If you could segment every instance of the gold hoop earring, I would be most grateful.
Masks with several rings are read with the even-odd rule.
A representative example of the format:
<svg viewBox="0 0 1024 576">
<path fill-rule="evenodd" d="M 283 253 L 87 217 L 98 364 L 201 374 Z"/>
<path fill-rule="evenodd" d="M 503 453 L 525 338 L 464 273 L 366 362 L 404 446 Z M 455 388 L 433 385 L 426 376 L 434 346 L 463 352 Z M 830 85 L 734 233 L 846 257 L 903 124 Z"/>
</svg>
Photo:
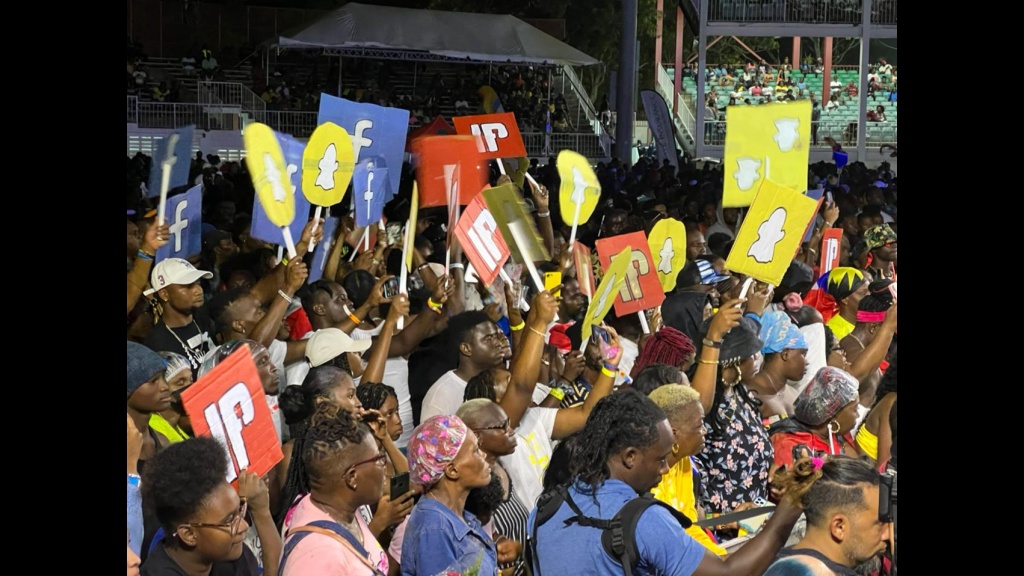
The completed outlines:
<svg viewBox="0 0 1024 576">
<path fill-rule="evenodd" d="M 678 454 L 680 449 L 678 444 L 673 444 L 671 450 L 672 448 L 672 453 L 673 455 L 677 455 Z"/>
<path fill-rule="evenodd" d="M 828 427 L 829 431 L 833 434 L 838 435 L 841 429 L 841 427 L 837 420 L 833 420 L 829 423 Z M 835 424 L 835 430 L 832 429 L 832 424 Z"/>
</svg>

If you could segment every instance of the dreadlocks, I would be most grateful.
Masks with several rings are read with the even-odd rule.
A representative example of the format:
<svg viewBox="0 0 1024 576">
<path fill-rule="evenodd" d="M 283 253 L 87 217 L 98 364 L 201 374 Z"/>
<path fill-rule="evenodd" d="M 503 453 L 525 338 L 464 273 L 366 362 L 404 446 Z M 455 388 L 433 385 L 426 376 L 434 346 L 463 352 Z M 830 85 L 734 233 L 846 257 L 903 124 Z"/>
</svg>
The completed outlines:
<svg viewBox="0 0 1024 576">
<path fill-rule="evenodd" d="M 340 479 L 340 472 L 346 469 L 349 463 L 347 458 L 342 457 L 341 453 L 347 447 L 361 443 L 372 431 L 364 424 L 354 419 L 350 412 L 342 407 L 332 403 L 325 403 L 320 406 L 311 418 L 310 426 L 306 433 L 304 449 L 302 455 L 302 462 L 308 475 L 310 486 L 329 486 Z"/>
<path fill-rule="evenodd" d="M 666 364 L 670 366 L 678 367 L 685 363 L 687 359 L 692 357 L 695 352 L 695 347 L 692 340 L 686 334 L 672 327 L 666 326 L 657 332 L 648 340 L 633 366 L 631 376 L 635 379 L 641 370 L 650 364 L 657 363 Z"/>
<path fill-rule="evenodd" d="M 646 396 L 631 389 L 613 394 L 600 400 L 591 413 L 581 434 L 586 441 L 578 443 L 577 450 L 571 454 L 570 469 L 571 476 L 595 488 L 611 476 L 607 461 L 613 456 L 630 447 L 646 448 L 654 444 L 658 438 L 657 424 L 667 418 L 665 412 Z"/>
</svg>

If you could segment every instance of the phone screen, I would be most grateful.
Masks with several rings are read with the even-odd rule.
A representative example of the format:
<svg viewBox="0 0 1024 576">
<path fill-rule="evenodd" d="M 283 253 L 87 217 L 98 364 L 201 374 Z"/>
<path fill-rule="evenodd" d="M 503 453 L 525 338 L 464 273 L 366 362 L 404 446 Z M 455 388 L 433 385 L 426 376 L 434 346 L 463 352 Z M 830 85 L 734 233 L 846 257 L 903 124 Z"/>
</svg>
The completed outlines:
<svg viewBox="0 0 1024 576">
<path fill-rule="evenodd" d="M 410 475 L 408 471 L 391 477 L 390 484 L 390 496 L 392 501 L 396 500 L 402 496 L 409 492 L 410 486 Z"/>
<path fill-rule="evenodd" d="M 560 290 L 552 291 L 557 288 L 562 284 L 562 276 L 561 272 L 546 272 L 544 278 L 545 291 L 551 291 L 552 296 L 558 297 Z"/>
<path fill-rule="evenodd" d="M 385 282 L 382 286 L 382 295 L 386 298 L 391 298 L 395 296 L 398 292 L 399 286 L 399 278 L 391 278 Z"/>
</svg>

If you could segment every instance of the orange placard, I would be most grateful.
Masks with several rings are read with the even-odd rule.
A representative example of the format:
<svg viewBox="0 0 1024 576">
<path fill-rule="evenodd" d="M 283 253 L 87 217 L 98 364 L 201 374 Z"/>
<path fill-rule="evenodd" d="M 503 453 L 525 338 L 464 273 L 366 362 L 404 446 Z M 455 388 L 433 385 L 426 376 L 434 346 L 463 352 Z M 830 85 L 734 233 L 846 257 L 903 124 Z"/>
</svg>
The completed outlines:
<svg viewBox="0 0 1024 576">
<path fill-rule="evenodd" d="M 487 172 L 486 161 L 477 150 L 475 139 L 470 136 L 430 136 L 416 139 L 412 145 L 413 154 L 418 156 L 416 175 L 420 196 L 420 208 L 446 206 L 449 192 L 456 185 L 460 205 L 467 205 L 487 183 Z"/>
<path fill-rule="evenodd" d="M 839 266 L 840 255 L 843 232 L 843 228 L 830 228 L 824 231 L 820 252 L 819 276 L 827 273 L 833 269 Z"/>
<path fill-rule="evenodd" d="M 513 113 L 504 113 L 454 117 L 453 121 L 459 135 L 474 136 L 477 140 L 477 146 L 484 159 L 510 158 L 527 157 L 525 146 Z"/>
<path fill-rule="evenodd" d="M 276 433 L 257 370 L 248 347 L 243 346 L 188 388 L 182 394 L 182 402 L 190 418 L 195 435 L 216 438 L 224 446 L 230 462 L 226 481 L 235 482 L 241 469 L 262 476 L 269 472 L 283 457 L 280 441 Z"/>
<path fill-rule="evenodd" d="M 467 206 L 455 227 L 455 234 L 459 241 L 465 254 L 474 268 L 480 281 L 486 286 L 491 285 L 510 255 L 510 250 L 500 232 L 497 222 L 486 206 L 482 195 L 477 195 Z"/>
<path fill-rule="evenodd" d="M 620 290 L 614 305 L 618 317 L 659 306 L 664 301 L 665 297 L 650 250 L 648 240 L 642 231 L 630 233 L 597 240 L 596 246 L 603 269 L 608 269 L 614 257 L 627 247 L 632 247 L 630 264 L 626 270 L 626 282 Z"/>
</svg>

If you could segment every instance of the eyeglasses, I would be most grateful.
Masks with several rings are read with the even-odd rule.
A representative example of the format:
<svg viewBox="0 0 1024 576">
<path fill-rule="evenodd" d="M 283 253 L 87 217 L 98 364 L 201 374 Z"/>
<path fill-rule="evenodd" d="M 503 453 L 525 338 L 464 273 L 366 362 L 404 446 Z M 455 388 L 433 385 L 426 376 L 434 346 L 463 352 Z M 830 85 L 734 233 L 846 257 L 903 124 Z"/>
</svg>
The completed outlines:
<svg viewBox="0 0 1024 576">
<path fill-rule="evenodd" d="M 494 431 L 499 431 L 508 432 L 512 431 L 510 419 L 507 418 L 504 422 L 495 426 L 476 428 L 471 429 L 475 432 Z"/>
<path fill-rule="evenodd" d="M 352 464 L 346 471 L 346 474 L 354 470 L 361 465 L 373 462 L 379 467 L 382 468 L 386 467 L 387 455 L 383 451 L 375 456 Z"/>
<path fill-rule="evenodd" d="M 225 523 L 190 523 L 185 525 L 194 528 L 212 528 L 225 529 L 229 531 L 232 537 L 239 533 L 240 528 L 247 511 L 248 505 L 247 500 L 243 498 L 239 508 L 233 517 Z"/>
</svg>

